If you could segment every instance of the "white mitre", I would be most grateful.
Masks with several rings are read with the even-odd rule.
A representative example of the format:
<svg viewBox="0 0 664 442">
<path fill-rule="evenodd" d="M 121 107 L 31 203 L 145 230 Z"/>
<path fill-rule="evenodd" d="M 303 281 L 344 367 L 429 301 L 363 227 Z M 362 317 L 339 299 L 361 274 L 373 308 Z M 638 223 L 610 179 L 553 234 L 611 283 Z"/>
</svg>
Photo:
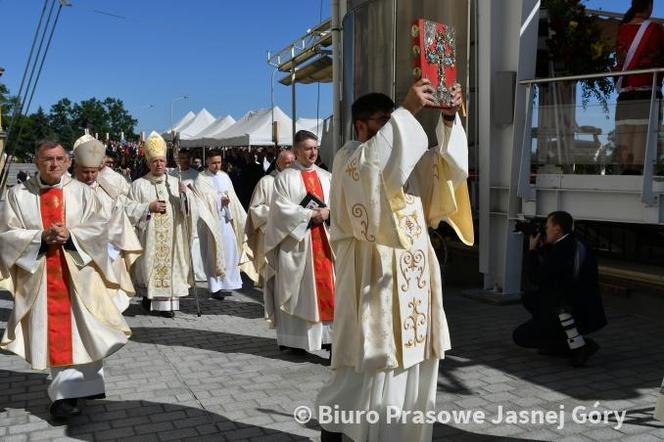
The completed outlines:
<svg viewBox="0 0 664 442">
<path fill-rule="evenodd" d="M 88 134 L 85 134 L 76 140 L 73 145 L 73 148 L 74 152 L 77 148 L 77 147 L 83 143 L 88 142 L 92 140 L 96 140 L 94 137 Z"/>
<path fill-rule="evenodd" d="M 167 154 L 167 145 L 164 139 L 157 133 L 153 131 L 145 141 L 143 149 L 144 154 L 146 159 L 149 164 L 154 158 L 161 157 L 166 158 Z"/>
<path fill-rule="evenodd" d="M 83 167 L 99 167 L 104 159 L 106 150 L 104 145 L 99 141 L 91 137 L 90 141 L 83 142 L 76 145 L 74 152 L 74 157 L 77 164 Z"/>
</svg>

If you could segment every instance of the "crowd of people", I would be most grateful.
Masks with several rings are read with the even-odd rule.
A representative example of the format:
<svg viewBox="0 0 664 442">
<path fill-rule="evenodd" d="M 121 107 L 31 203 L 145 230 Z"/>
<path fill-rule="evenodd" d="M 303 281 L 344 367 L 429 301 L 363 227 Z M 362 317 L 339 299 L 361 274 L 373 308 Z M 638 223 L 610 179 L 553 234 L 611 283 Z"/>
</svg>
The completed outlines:
<svg viewBox="0 0 664 442">
<path fill-rule="evenodd" d="M 276 343 L 282 351 L 301 352 L 330 350 L 332 375 L 319 393 L 315 409 L 368 410 L 383 416 L 389 406 L 408 413 L 435 411 L 439 361 L 451 347 L 443 300 L 441 270 L 427 230 L 446 222 L 466 246 L 474 244 L 474 231 L 467 185 L 468 170 L 467 137 L 456 111 L 461 102 L 460 86 L 454 88 L 452 106 L 441 110 L 436 130 L 437 146 L 429 149 L 429 139 L 415 116 L 434 100 L 429 80 L 415 82 L 399 107 L 388 97 L 377 92 L 360 97 L 352 104 L 352 122 L 357 135 L 337 152 L 331 174 L 318 165 L 318 139 L 312 132 L 300 131 L 294 136 L 292 149 L 280 150 L 273 163 L 248 150 L 206 152 L 204 169 L 200 170 L 191 151 L 177 151 L 177 168 L 169 168 L 169 144 L 155 132 L 140 145 L 106 145 L 85 134 L 73 146 L 73 166 L 65 148 L 56 141 L 40 141 L 35 152 L 38 174 L 9 189 L 0 218 L 0 277 L 10 286 L 15 302 L 0 346 L 24 358 L 36 370 L 50 369 L 52 378 L 48 390 L 53 418 L 64 419 L 81 413 L 82 400 L 105 396 L 103 360 L 126 344 L 132 333 L 123 316 L 133 295 L 139 296 L 146 313 L 172 318 L 195 286 L 205 285 L 213 298 L 222 299 L 243 286 L 242 272 L 263 291 L 266 321 L 276 330 Z M 404 420 L 396 422 L 322 422 L 322 441 L 342 440 L 425 441 L 432 439 L 432 424 Z M 142 158 L 146 170 L 127 180 L 127 161 L 134 155 Z M 569 339 L 568 327 L 555 335 L 557 350 Z M 565 328 L 577 311 L 572 309 L 559 319 Z M 556 233 L 555 242 L 577 247 Z M 561 218 L 551 218 L 560 234 Z M 585 345 L 579 337 L 570 351 Z"/>
</svg>

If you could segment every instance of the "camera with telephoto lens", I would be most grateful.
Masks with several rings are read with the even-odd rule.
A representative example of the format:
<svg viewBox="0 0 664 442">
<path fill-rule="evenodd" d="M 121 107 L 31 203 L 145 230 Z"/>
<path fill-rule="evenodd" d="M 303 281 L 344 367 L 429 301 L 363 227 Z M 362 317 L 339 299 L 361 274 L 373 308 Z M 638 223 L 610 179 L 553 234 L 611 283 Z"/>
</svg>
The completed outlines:
<svg viewBox="0 0 664 442">
<path fill-rule="evenodd" d="M 520 232 L 527 236 L 535 236 L 539 234 L 545 237 L 545 222 L 535 219 L 516 220 L 515 226 L 513 232 Z"/>
</svg>

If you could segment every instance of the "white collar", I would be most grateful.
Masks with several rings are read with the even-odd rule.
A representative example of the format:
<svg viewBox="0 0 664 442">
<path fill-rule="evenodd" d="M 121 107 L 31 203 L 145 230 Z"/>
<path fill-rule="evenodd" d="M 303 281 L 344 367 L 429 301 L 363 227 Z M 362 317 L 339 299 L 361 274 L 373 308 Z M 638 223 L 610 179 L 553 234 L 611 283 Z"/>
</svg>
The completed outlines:
<svg viewBox="0 0 664 442">
<path fill-rule="evenodd" d="M 36 178 L 37 178 L 37 183 L 40 189 L 60 188 L 61 189 L 63 187 L 65 175 L 63 175 L 58 183 L 54 185 L 50 185 L 43 182 L 39 173 Z"/>
<path fill-rule="evenodd" d="M 568 236 L 569 236 L 569 233 L 568 233 L 564 235 L 560 238 L 553 243 L 556 244 L 561 241 Z"/>
<path fill-rule="evenodd" d="M 306 167 L 302 164 L 301 164 L 299 160 L 295 160 L 292 165 L 291 167 L 293 167 L 296 169 L 303 171 L 311 171 L 316 169 L 316 165 L 314 164 L 308 167 Z"/>
</svg>

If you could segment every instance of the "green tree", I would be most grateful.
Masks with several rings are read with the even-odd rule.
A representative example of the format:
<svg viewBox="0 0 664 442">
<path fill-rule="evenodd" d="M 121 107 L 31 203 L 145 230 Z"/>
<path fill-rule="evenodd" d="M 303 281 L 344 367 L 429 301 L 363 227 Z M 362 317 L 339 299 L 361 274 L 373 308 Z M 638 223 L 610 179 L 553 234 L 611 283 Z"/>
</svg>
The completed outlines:
<svg viewBox="0 0 664 442">
<path fill-rule="evenodd" d="M 126 138 L 131 137 L 131 138 L 135 137 L 134 128 L 138 121 L 130 115 L 128 111 L 124 108 L 124 104 L 122 100 L 114 98 L 107 97 L 103 103 L 108 115 L 108 124 L 110 128 L 110 132 L 115 138 L 119 138 L 121 132 L 124 132 Z"/>
<path fill-rule="evenodd" d="M 24 160 L 32 158 L 37 141 L 47 138 L 57 138 L 57 136 L 50 126 L 48 116 L 44 111 L 42 107 L 39 107 L 36 112 L 28 116 L 21 115 L 17 121 L 17 126 L 18 130 L 13 131 L 12 142 L 14 147 L 13 154 Z"/>
<path fill-rule="evenodd" d="M 2 126 L 5 131 L 7 131 L 10 124 L 11 116 L 14 110 L 19 104 L 20 102 L 18 97 L 10 95 L 9 90 L 4 84 L 0 83 L 0 102 L 2 122 Z"/>
<path fill-rule="evenodd" d="M 112 138 L 119 139 L 120 133 L 124 131 L 126 137 L 135 137 L 134 129 L 138 121 L 125 109 L 123 101 L 116 98 L 108 97 L 103 100 L 92 98 L 76 103 L 67 98 L 63 98 L 51 106 L 50 110 L 47 114 L 41 106 L 32 115 L 18 115 L 10 138 L 7 144 L 13 154 L 23 160 L 30 160 L 33 152 L 36 141 L 45 138 L 56 138 L 67 149 L 71 149 L 75 140 L 83 134 L 86 128 L 93 136 L 96 132 L 100 139 L 104 139 L 106 132 L 110 133 Z M 0 104 L 2 108 L 2 123 L 4 130 L 8 129 L 13 110 L 19 103 L 18 98 L 10 95 L 8 88 L 0 82 Z"/>
<path fill-rule="evenodd" d="M 65 146 L 72 146 L 79 133 L 80 132 L 74 130 L 72 123 L 73 117 L 73 106 L 70 100 L 66 98 L 62 98 L 51 107 L 48 117 L 49 125 L 61 143 Z"/>
<path fill-rule="evenodd" d="M 110 132 L 109 117 L 103 102 L 95 98 L 90 98 L 74 105 L 72 109 L 72 126 L 77 133 L 82 134 L 85 129 L 88 129 L 93 136 L 96 132 L 101 139 L 106 132 Z"/>
</svg>

